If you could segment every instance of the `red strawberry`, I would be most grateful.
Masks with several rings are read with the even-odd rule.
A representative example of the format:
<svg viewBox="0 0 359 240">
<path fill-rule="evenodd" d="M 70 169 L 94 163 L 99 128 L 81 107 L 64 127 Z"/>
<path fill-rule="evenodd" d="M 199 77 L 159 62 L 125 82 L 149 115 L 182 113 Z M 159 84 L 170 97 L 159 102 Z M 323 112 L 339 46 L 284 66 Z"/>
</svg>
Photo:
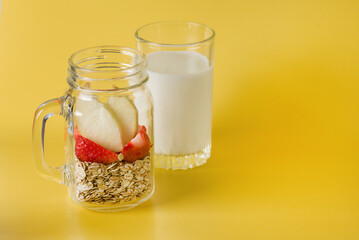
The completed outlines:
<svg viewBox="0 0 359 240">
<path fill-rule="evenodd" d="M 125 146 L 121 152 L 124 156 L 124 160 L 129 162 L 133 162 L 139 159 L 142 159 L 147 156 L 152 145 L 148 136 L 146 132 L 146 128 L 143 126 L 139 126 L 138 132 L 136 136 Z"/>
<path fill-rule="evenodd" d="M 74 135 L 75 141 L 77 138 L 80 134 L 77 126 L 76 126 L 74 131 Z"/>
<path fill-rule="evenodd" d="M 87 162 L 110 163 L 114 162 L 118 160 L 118 154 L 105 148 L 98 144 L 80 135 L 79 130 L 78 132 L 77 126 L 74 133 L 75 141 L 76 141 L 75 146 L 75 151 L 76 155 L 79 160 Z"/>
</svg>

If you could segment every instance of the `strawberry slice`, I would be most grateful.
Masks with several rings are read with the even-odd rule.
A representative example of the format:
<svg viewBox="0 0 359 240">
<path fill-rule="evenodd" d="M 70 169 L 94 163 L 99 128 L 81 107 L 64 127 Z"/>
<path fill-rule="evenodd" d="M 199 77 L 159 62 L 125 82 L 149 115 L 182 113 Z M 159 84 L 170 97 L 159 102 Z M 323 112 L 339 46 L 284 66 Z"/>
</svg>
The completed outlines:
<svg viewBox="0 0 359 240">
<path fill-rule="evenodd" d="M 106 164 L 114 162 L 118 160 L 118 154 L 112 151 L 107 149 L 96 143 L 80 135 L 79 130 L 78 132 L 77 126 L 74 133 L 75 141 L 76 141 L 75 146 L 75 152 L 78 159 L 82 161 L 89 162 L 105 163 Z"/>
<path fill-rule="evenodd" d="M 147 156 L 152 145 L 148 136 L 146 132 L 146 128 L 143 126 L 139 126 L 137 135 L 125 146 L 121 152 L 124 156 L 124 160 L 129 162 L 133 162 L 137 160 L 142 159 Z"/>
</svg>

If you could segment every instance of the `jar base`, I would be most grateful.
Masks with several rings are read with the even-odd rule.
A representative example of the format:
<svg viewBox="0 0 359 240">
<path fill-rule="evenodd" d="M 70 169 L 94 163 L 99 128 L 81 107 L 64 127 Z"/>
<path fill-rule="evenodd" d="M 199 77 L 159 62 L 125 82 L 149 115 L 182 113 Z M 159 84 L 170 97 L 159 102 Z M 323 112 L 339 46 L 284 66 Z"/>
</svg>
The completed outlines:
<svg viewBox="0 0 359 240">
<path fill-rule="evenodd" d="M 154 161 L 155 167 L 176 170 L 180 169 L 184 170 L 189 169 L 200 166 L 206 163 L 209 158 L 210 158 L 211 154 L 211 144 L 206 145 L 201 151 L 192 154 L 184 155 L 177 155 L 179 156 L 174 155 L 154 154 Z"/>
<path fill-rule="evenodd" d="M 154 188 L 153 188 L 150 194 L 135 202 L 124 203 L 118 204 L 108 204 L 104 205 L 104 204 L 99 205 L 91 203 L 87 203 L 79 200 L 74 196 L 72 198 L 73 201 L 77 204 L 85 208 L 93 211 L 104 212 L 118 212 L 123 211 L 134 208 L 135 207 L 143 203 L 152 197 L 152 196 L 154 192 Z"/>
</svg>

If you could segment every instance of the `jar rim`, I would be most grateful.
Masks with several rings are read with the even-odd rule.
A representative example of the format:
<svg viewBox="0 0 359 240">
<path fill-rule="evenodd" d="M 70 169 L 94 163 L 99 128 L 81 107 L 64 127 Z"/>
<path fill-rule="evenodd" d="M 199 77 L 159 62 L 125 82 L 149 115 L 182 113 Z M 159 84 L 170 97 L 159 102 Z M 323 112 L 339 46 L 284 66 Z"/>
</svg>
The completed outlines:
<svg viewBox="0 0 359 240">
<path fill-rule="evenodd" d="M 155 22 L 144 25 L 137 29 L 135 33 L 135 36 L 139 41 L 144 42 L 151 45 L 169 47 L 185 47 L 198 45 L 211 40 L 214 39 L 215 35 L 216 35 L 214 30 L 210 27 L 204 24 L 196 22 L 186 21 L 158 21 L 160 22 Z M 208 31 L 209 32 L 209 36 L 201 40 L 185 43 L 167 43 L 152 41 L 150 39 L 144 38 L 140 32 L 145 29 L 149 27 L 159 26 L 166 24 L 185 24 L 194 26 L 202 28 Z"/>
<path fill-rule="evenodd" d="M 89 91 L 120 91 L 132 89 L 142 85 L 149 79 L 146 71 L 147 63 L 145 55 L 137 50 L 131 48 L 115 45 L 102 45 L 79 50 L 72 54 L 68 60 L 69 65 L 68 70 L 69 75 L 67 79 L 70 86 L 77 89 Z"/>
<path fill-rule="evenodd" d="M 132 69 L 137 67 L 145 63 L 146 63 L 146 58 L 144 54 L 143 54 L 139 51 L 135 49 L 130 48 L 117 45 L 100 45 L 102 46 L 98 46 L 90 47 L 79 50 L 75 52 L 69 57 L 68 62 L 69 66 L 82 71 L 89 72 L 101 72 L 104 70 L 96 69 L 90 69 L 79 66 L 78 63 L 74 63 L 74 58 L 81 53 L 83 53 L 90 50 L 101 49 L 116 50 L 120 51 L 119 53 L 121 53 L 121 51 L 131 53 L 134 56 L 140 57 L 141 60 L 137 63 L 131 66 L 119 69 L 106 70 L 106 72 L 119 72 Z"/>
</svg>

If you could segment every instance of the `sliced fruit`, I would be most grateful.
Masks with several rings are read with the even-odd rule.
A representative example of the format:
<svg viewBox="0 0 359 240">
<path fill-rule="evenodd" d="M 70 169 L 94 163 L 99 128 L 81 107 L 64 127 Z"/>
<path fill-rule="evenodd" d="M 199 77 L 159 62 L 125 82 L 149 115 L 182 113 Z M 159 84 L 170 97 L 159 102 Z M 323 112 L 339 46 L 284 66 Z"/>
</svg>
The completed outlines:
<svg viewBox="0 0 359 240">
<path fill-rule="evenodd" d="M 98 144 L 80 135 L 77 129 L 75 129 L 75 152 L 78 159 L 82 161 L 89 162 L 106 163 L 106 164 L 114 162 L 118 160 L 118 154 L 105 148 Z"/>
<path fill-rule="evenodd" d="M 75 115 L 76 116 L 78 129 L 82 135 L 84 137 L 91 140 L 96 143 L 112 151 L 116 152 L 120 152 L 124 145 L 122 140 L 121 127 L 120 123 L 116 119 L 116 117 L 111 114 L 111 111 L 106 108 L 105 104 L 101 103 L 95 98 L 91 96 L 80 94 L 77 100 Z"/>
<path fill-rule="evenodd" d="M 136 136 L 124 147 L 121 153 L 123 154 L 124 158 L 124 160 L 129 162 L 133 162 L 137 160 L 142 159 L 147 156 L 152 145 L 148 136 L 146 132 L 146 128 L 143 126 L 139 126 L 138 132 Z"/>
<path fill-rule="evenodd" d="M 74 130 L 74 136 L 75 140 L 78 139 L 76 138 L 80 135 L 77 125 Z"/>
<path fill-rule="evenodd" d="M 137 132 L 138 128 L 138 113 L 136 108 L 134 104 L 128 97 L 124 96 L 115 96 L 109 98 L 108 103 L 117 119 L 119 122 L 122 128 L 121 129 L 122 143 L 126 144 L 132 139 L 133 139 Z"/>
</svg>

